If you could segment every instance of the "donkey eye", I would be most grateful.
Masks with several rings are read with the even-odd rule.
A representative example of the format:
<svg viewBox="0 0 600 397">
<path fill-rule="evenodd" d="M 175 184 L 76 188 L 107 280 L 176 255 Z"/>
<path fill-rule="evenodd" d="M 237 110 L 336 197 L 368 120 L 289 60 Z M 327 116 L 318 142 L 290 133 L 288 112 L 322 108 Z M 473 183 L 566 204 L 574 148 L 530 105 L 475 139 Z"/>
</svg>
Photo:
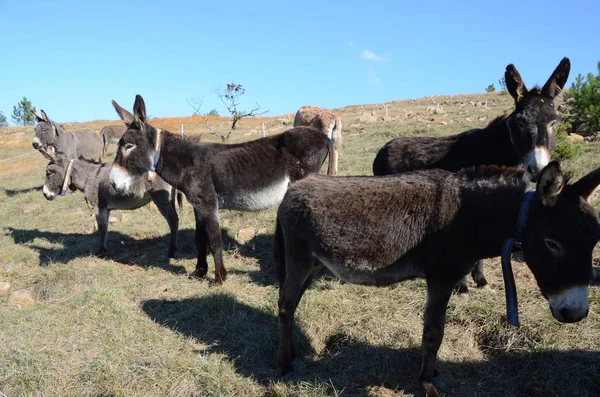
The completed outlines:
<svg viewBox="0 0 600 397">
<path fill-rule="evenodd" d="M 552 122 L 551 120 L 550 127 L 553 127 L 557 124 L 558 120 L 553 120 Z"/>
<path fill-rule="evenodd" d="M 130 143 L 126 143 L 125 145 L 125 149 L 128 150 L 130 150 L 134 148 L 135 146 L 134 144 Z"/>
<path fill-rule="evenodd" d="M 562 245 L 557 241 L 551 238 L 544 238 L 544 241 L 547 247 L 553 254 L 558 255 L 562 253 L 563 249 Z"/>
</svg>

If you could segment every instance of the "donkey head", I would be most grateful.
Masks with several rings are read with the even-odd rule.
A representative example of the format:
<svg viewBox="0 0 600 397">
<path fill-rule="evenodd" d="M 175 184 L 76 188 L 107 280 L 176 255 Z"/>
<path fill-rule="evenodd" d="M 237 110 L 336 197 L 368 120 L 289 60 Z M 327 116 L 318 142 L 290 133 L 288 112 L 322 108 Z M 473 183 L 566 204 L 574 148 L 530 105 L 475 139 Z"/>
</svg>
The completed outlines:
<svg viewBox="0 0 600 397">
<path fill-rule="evenodd" d="M 554 150 L 555 144 L 554 127 L 558 120 L 553 101 L 563 88 L 567 80 L 570 70 L 570 60 L 565 57 L 561 61 L 548 80 L 542 88 L 534 87 L 531 91 L 527 89 L 517 69 L 511 64 L 506 67 L 505 80 L 507 89 L 515 101 L 516 108 L 506 120 L 514 150 L 518 157 L 523 159 L 523 164 L 531 179 L 535 180 L 541 171 L 550 161 L 550 153 Z"/>
<path fill-rule="evenodd" d="M 52 152 L 42 151 L 41 152 L 44 156 L 50 160 L 50 161 L 46 167 L 46 172 L 45 183 L 43 187 L 43 194 L 47 200 L 52 200 L 60 194 L 67 170 L 69 160 L 63 156 L 60 156 Z"/>
<path fill-rule="evenodd" d="M 560 322 L 576 322 L 586 317 L 588 313 L 588 285 L 591 279 L 592 267 L 592 250 L 600 238 L 600 226 L 598 214 L 590 204 L 591 197 L 600 183 L 600 168 L 594 171 L 572 184 L 566 184 L 566 178 L 563 174 L 558 163 L 553 160 L 540 173 L 537 185 L 536 197 L 531 207 L 523 238 L 523 252 L 525 260 L 535 277 L 543 295 L 548 299 L 553 316 Z"/>
<path fill-rule="evenodd" d="M 152 167 L 154 159 L 155 140 L 157 135 L 157 130 L 149 124 L 147 122 L 145 103 L 140 95 L 137 94 L 134 105 L 134 113 L 132 114 L 121 107 L 113 99 L 112 103 L 120 117 L 127 127 L 127 129 L 119 141 L 119 145 L 110 174 L 110 178 L 116 190 L 123 194 L 130 194 L 141 179 L 147 176 Z"/>
<path fill-rule="evenodd" d="M 59 132 L 55 124 L 50 120 L 45 112 L 41 110 L 42 117 L 38 116 L 34 111 L 30 111 L 32 115 L 38 123 L 35 128 L 35 135 L 32 144 L 35 149 L 40 151 L 45 150 L 50 146 L 55 146 L 55 140 L 58 136 Z"/>
</svg>

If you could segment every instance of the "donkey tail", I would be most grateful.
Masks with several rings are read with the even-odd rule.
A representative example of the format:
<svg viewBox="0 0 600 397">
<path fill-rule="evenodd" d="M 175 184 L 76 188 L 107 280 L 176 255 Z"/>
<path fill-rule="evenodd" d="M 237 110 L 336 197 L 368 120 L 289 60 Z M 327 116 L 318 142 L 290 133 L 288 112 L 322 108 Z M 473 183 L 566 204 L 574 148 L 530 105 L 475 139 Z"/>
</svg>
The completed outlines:
<svg viewBox="0 0 600 397">
<path fill-rule="evenodd" d="M 176 190 L 176 198 L 178 207 L 180 211 L 181 211 L 183 204 L 183 194 L 180 190 Z"/>
<path fill-rule="evenodd" d="M 327 138 L 328 148 L 328 164 L 327 175 L 335 175 L 335 148 L 334 141 L 331 139 Z"/>
<path fill-rule="evenodd" d="M 277 217 L 276 224 L 276 228 L 274 236 L 273 248 L 274 250 L 273 252 L 274 268 L 277 279 L 279 281 L 280 289 L 283 285 L 286 277 L 285 249 L 285 244 L 283 232 L 279 217 Z"/>
</svg>

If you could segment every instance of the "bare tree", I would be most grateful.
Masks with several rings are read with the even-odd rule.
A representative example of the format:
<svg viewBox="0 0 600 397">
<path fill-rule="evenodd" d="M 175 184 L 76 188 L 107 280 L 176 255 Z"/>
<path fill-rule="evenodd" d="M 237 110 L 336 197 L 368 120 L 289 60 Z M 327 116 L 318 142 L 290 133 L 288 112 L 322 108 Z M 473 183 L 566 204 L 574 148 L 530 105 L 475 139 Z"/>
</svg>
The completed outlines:
<svg viewBox="0 0 600 397">
<path fill-rule="evenodd" d="M 239 109 L 240 101 L 240 97 L 245 93 L 245 89 L 242 85 L 233 83 L 228 83 L 225 88 L 217 88 L 212 91 L 218 96 L 231 116 L 231 125 L 227 135 L 222 135 L 213 130 L 208 121 L 208 118 L 200 112 L 201 107 L 203 103 L 203 98 L 188 98 L 187 101 L 190 106 L 194 109 L 194 114 L 202 117 L 206 124 L 209 132 L 210 133 L 221 138 L 223 142 L 228 141 L 235 130 L 238 122 L 243 118 L 248 117 L 262 115 L 268 112 L 268 110 L 260 112 L 261 107 L 257 102 L 256 105 L 252 110 L 248 111 Z"/>
</svg>

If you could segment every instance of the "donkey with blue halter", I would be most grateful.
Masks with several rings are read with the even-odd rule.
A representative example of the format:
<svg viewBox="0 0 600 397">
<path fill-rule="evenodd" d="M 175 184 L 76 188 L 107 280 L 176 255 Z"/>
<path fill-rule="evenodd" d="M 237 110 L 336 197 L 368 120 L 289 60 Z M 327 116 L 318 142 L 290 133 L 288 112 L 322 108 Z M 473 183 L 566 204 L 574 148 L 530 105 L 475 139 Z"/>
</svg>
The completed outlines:
<svg viewBox="0 0 600 397">
<path fill-rule="evenodd" d="M 305 127 L 295 128 L 280 134 L 238 144 L 205 143 L 192 140 L 154 127 L 148 123 L 143 99 L 138 94 L 135 101 L 133 115 L 113 101 L 114 106 L 127 128 L 120 142 L 110 175 L 111 180 L 117 190 L 123 194 L 129 194 L 138 181 L 147 177 L 152 178 L 157 174 L 167 182 L 184 193 L 193 207 L 196 220 L 196 243 L 198 258 L 192 277 L 205 277 L 208 267 L 206 256 L 208 243 L 215 262 L 215 280 L 220 283 L 226 279 L 226 271 L 223 263 L 221 232 L 218 219 L 218 209 L 231 209 L 247 211 L 257 211 L 269 208 L 279 203 L 287 190 L 289 184 L 301 179 L 312 173 L 318 173 L 328 154 L 330 140 L 319 131 Z"/>
<path fill-rule="evenodd" d="M 42 117 L 38 116 L 35 112 L 31 112 L 38 123 L 35 128 L 35 135 L 32 142 L 33 148 L 42 152 L 54 151 L 63 155 L 70 159 L 77 159 L 81 158 L 92 161 L 101 162 L 103 146 L 102 138 L 95 130 L 89 130 L 73 133 L 65 130 L 58 124 L 50 120 L 45 112 L 41 110 Z"/>
<path fill-rule="evenodd" d="M 515 109 L 511 114 L 500 116 L 488 124 L 485 128 L 468 130 L 459 134 L 442 137 L 397 137 L 388 142 L 379 150 L 373 164 L 374 175 L 387 175 L 422 169 L 431 169 L 436 168 L 454 171 L 471 166 L 491 164 L 509 166 L 522 166 L 526 169 L 527 177 L 533 180 L 548 163 L 555 146 L 555 138 L 554 127 L 558 119 L 553 100 L 562 90 L 567 81 L 570 70 L 570 61 L 565 56 L 542 88 L 535 87 L 528 90 L 515 66 L 511 64 L 506 67 L 505 78 L 507 89 L 515 101 Z M 483 264 L 480 260 L 475 266 L 472 275 L 478 286 L 488 285 L 483 272 Z M 464 278 L 458 288 L 460 292 L 469 292 Z"/>
<path fill-rule="evenodd" d="M 548 300 L 552 314 L 559 322 L 578 322 L 588 315 L 588 287 L 592 273 L 592 252 L 600 237 L 600 219 L 589 201 L 600 184 L 600 168 L 569 185 L 557 162 L 551 162 L 539 172 L 536 192 L 524 175 L 524 169 L 483 166 L 463 170 L 456 173 L 438 169 L 415 171 L 384 177 L 330 177 L 312 175 L 291 186 L 278 209 L 274 246 L 275 267 L 279 278 L 279 339 L 278 366 L 281 373 L 292 371 L 293 318 L 300 299 L 315 275 L 325 266 L 344 281 L 366 285 L 385 286 L 413 278 L 424 278 L 428 284 L 422 339 L 422 361 L 420 380 L 429 396 L 438 396 L 433 380 L 436 373 L 436 357 L 443 338 L 447 305 L 457 282 L 469 272 L 476 261 L 509 252 L 515 237 L 520 240 L 525 261 L 535 278 L 543 296 Z M 515 322 L 514 315 L 508 321 Z"/>
<path fill-rule="evenodd" d="M 181 207 L 182 195 L 161 179 L 157 178 L 152 181 L 140 180 L 133 188 L 136 194 L 126 195 L 121 194 L 114 189 L 109 178 L 112 163 L 98 164 L 81 159 L 75 160 L 50 152 L 41 153 L 51 161 L 46 168 L 46 177 L 42 192 L 47 200 L 52 200 L 59 195 L 65 196 L 67 189 L 78 190 L 84 193 L 86 200 L 91 207 L 96 218 L 99 234 L 99 255 L 105 255 L 107 247 L 108 221 L 111 210 L 133 210 L 141 207 L 152 201 L 166 220 L 170 229 L 170 244 L 168 256 L 173 257 L 177 249 L 177 240 L 179 220 L 175 206 L 176 199 Z"/>
</svg>

